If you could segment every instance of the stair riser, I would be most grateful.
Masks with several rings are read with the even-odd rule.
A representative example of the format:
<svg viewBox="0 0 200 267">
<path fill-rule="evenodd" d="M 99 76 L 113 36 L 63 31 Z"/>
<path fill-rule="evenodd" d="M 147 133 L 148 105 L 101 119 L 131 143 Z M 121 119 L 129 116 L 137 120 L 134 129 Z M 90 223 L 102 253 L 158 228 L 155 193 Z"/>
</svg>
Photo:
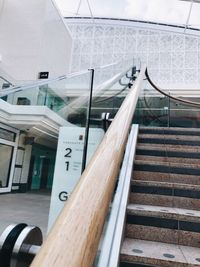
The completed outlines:
<svg viewBox="0 0 200 267">
<path fill-rule="evenodd" d="M 191 246 L 200 247 L 200 222 L 192 222 L 188 220 L 182 220 L 177 217 L 169 218 L 167 213 L 160 214 L 160 216 L 152 216 L 136 215 L 128 213 L 126 221 L 127 222 L 126 227 L 126 237 L 136 239 L 141 239 L 151 241 L 162 242 L 175 244 Z"/>
<path fill-rule="evenodd" d="M 185 152 L 184 150 L 184 146 L 183 145 L 183 150 L 179 152 L 175 151 L 168 151 L 167 148 L 163 150 L 158 150 L 160 149 L 155 150 L 155 148 L 149 149 L 143 149 L 137 148 L 136 151 L 136 155 L 139 156 L 143 156 L 141 155 L 148 156 L 161 157 L 178 158 L 183 158 L 188 159 L 186 158 L 193 159 L 200 159 L 200 155 L 197 151 L 196 153 L 196 149 L 194 149 L 193 153 L 189 152 Z"/>
<path fill-rule="evenodd" d="M 167 194 L 168 190 L 169 190 L 173 191 L 168 195 L 185 196 L 183 197 L 198 198 L 198 194 L 196 195 L 197 194 L 192 192 L 199 192 L 199 199 L 200 197 L 200 186 L 198 185 L 191 184 L 175 183 L 171 182 L 171 183 L 155 181 L 134 180 L 131 181 L 131 182 L 131 186 L 132 192 L 143 193 L 148 193 L 159 194 L 160 187 L 161 188 L 168 189 L 166 192 Z M 146 192 L 146 188 L 150 188 L 147 190 Z M 149 189 L 152 188 L 151 190 Z M 159 190 L 156 189 L 158 188 Z"/>
<path fill-rule="evenodd" d="M 160 267 L 157 265 L 158 266 L 154 265 L 155 266 L 151 265 L 146 265 L 145 263 L 145 265 L 137 263 L 131 263 L 125 262 L 121 262 L 120 265 L 120 267 Z"/>
<path fill-rule="evenodd" d="M 169 145 L 165 144 L 166 145 L 161 144 L 143 143 L 137 143 L 137 149 L 151 150 L 154 151 L 167 151 L 175 153 L 181 153 L 179 152 L 188 153 L 199 153 L 200 151 L 200 147 L 198 146 L 176 145 L 176 146 L 168 144 Z"/>
<path fill-rule="evenodd" d="M 127 217 L 127 224 L 130 225 L 139 225 L 149 227 L 154 227 L 158 229 L 166 229 L 183 231 L 187 231 L 191 233 L 196 233 L 200 234 L 200 222 L 194 222 L 183 220 L 179 220 L 171 218 L 160 217 L 144 216 L 140 215 L 136 215 L 128 214 Z"/>
<path fill-rule="evenodd" d="M 195 185 L 200 185 L 200 178 L 199 176 L 187 175 L 174 174 L 157 172 L 136 171 L 133 172 L 133 173 L 133 180 L 138 180 L 151 181 L 155 181 L 171 183 L 192 184 Z"/>
<path fill-rule="evenodd" d="M 141 239 L 142 239 L 150 241 L 162 242 L 174 244 L 185 245 L 189 246 L 200 247 L 200 233 L 185 231 L 161 228 L 148 226 L 136 225 L 127 224 L 126 227 L 126 235 L 128 238 Z"/>
<path fill-rule="evenodd" d="M 140 171 L 165 173 L 165 174 L 169 173 L 170 174 L 178 174 L 187 175 L 200 176 L 200 168 L 195 166 L 195 167 L 187 167 L 179 166 L 181 167 L 165 164 L 165 165 L 161 163 L 162 164 L 154 164 L 152 161 L 150 165 L 150 162 L 146 163 L 142 162 L 142 165 L 141 163 L 139 164 L 135 163 L 134 166 L 134 171 Z"/>
<path fill-rule="evenodd" d="M 154 227 L 138 225 L 127 224 L 126 227 L 126 237 L 130 238 L 147 240 L 150 241 L 163 242 L 163 239 L 166 243 L 177 244 L 178 244 L 178 239 L 179 235 L 178 230 L 165 229 Z"/>
<path fill-rule="evenodd" d="M 164 140 L 164 144 L 165 143 L 172 140 L 173 141 L 184 141 L 200 142 L 200 136 L 195 135 L 191 135 L 177 134 L 179 135 L 173 134 L 169 134 L 165 135 L 163 132 L 163 134 L 153 133 L 149 134 L 145 133 L 139 133 L 139 141 L 141 138 L 141 140 L 145 139 L 152 140 L 152 139 L 159 140 Z"/>
<path fill-rule="evenodd" d="M 131 187 L 131 192 L 134 193 L 138 193 L 156 195 L 162 195 L 174 197 L 180 197 L 196 199 L 200 199 L 200 193 L 199 186 L 197 190 L 193 189 L 192 189 L 188 186 L 187 188 L 187 185 L 180 185 L 180 188 L 178 188 L 172 185 L 164 186 L 163 184 L 162 186 L 159 184 L 157 185 L 149 183 L 150 184 L 142 185 L 138 185 L 132 184 Z"/>
<path fill-rule="evenodd" d="M 126 261 L 134 264 L 135 263 L 140 264 L 141 262 L 141 267 L 145 266 L 148 267 L 187 267 L 185 266 L 190 267 L 188 266 L 193 267 L 193 266 L 195 267 L 195 265 L 186 265 L 183 263 L 178 263 L 164 260 L 151 258 L 144 258 L 140 255 L 141 256 L 129 255 L 121 254 L 121 261 L 124 262 Z M 132 266 L 130 265 L 127 267 Z M 127 266 L 123 266 L 124 267 L 126 267 Z M 140 265 L 138 266 L 140 267 Z M 167 254 L 167 251 L 166 252 Z"/>
<path fill-rule="evenodd" d="M 181 197 L 164 196 L 160 195 L 143 194 L 139 193 L 131 193 L 130 196 L 130 203 L 134 203 L 146 205 L 150 205 L 168 207 L 173 207 L 187 209 L 195 210 L 199 210 L 200 204 L 200 200 L 198 199 L 187 198 Z"/>
</svg>

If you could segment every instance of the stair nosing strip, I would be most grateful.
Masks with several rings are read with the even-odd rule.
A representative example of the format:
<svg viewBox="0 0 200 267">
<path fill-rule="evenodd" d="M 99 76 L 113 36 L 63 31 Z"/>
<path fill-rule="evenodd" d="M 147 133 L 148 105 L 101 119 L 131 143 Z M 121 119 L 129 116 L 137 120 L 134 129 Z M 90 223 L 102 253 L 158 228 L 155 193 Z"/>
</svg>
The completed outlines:
<svg viewBox="0 0 200 267">
<path fill-rule="evenodd" d="M 191 232 L 200 233 L 200 223 L 195 222 L 185 221 L 173 219 L 156 217 L 148 216 L 137 215 L 127 214 L 126 221 L 127 224 L 134 225 L 140 225 L 148 227 L 155 227 L 164 229 L 177 230 Z"/>
<path fill-rule="evenodd" d="M 154 149 L 150 150 L 146 149 L 136 148 L 136 156 L 149 156 L 158 157 L 175 158 L 181 158 L 179 159 L 185 158 L 200 159 L 200 153 L 196 152 L 192 152 L 178 151 L 172 151 L 162 150 Z"/>
<path fill-rule="evenodd" d="M 181 197 L 195 199 L 200 199 L 200 190 L 196 190 L 175 188 L 164 187 L 154 186 L 143 186 L 131 184 L 131 193 L 138 193 L 143 194 L 167 196 L 176 197 Z"/>
<path fill-rule="evenodd" d="M 144 138 L 138 137 L 138 142 L 141 143 L 163 144 L 170 145 L 168 144 L 175 145 L 183 145 L 196 146 L 200 146 L 200 141 L 184 140 L 173 140 L 175 139 L 170 140 L 166 139 L 152 138 Z"/>
<path fill-rule="evenodd" d="M 164 173 L 179 174 L 188 175 L 199 176 L 200 174 L 200 169 L 197 167 L 193 168 L 185 166 L 180 167 L 168 166 L 161 164 L 154 165 L 152 164 L 147 164 L 144 161 L 142 165 L 140 162 L 135 161 L 134 168 L 134 170 L 138 171 L 142 171 L 159 172 Z M 149 163 L 151 163 L 150 161 Z"/>
</svg>

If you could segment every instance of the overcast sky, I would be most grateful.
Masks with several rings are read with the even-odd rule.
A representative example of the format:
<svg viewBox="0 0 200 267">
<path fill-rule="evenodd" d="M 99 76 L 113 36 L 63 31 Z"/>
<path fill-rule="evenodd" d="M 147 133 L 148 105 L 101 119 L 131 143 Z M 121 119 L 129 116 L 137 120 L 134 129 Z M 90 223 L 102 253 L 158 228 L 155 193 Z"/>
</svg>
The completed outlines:
<svg viewBox="0 0 200 267">
<path fill-rule="evenodd" d="M 93 15 L 96 16 L 124 18 L 137 19 L 155 21 L 165 22 L 172 23 L 184 24 L 186 23 L 190 8 L 190 3 L 177 0 L 81 0 L 81 3 L 79 11 L 79 16 L 90 16 L 90 11 L 88 6 L 87 1 L 89 1 Z M 64 16 L 74 16 L 76 15 L 80 0 L 55 0 Z M 193 24 L 191 25 L 194 26 L 200 27 L 200 4 L 194 3 L 189 24 Z"/>
</svg>

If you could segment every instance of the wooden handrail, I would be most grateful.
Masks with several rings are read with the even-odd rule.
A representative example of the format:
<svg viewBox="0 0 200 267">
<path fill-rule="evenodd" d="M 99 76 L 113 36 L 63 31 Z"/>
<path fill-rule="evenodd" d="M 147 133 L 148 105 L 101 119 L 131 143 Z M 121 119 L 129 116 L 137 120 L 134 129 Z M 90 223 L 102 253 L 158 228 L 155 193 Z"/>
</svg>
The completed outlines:
<svg viewBox="0 0 200 267">
<path fill-rule="evenodd" d="M 31 267 L 88 267 L 92 266 L 96 254 L 104 223 L 112 196 L 117 176 L 118 175 L 127 139 L 141 86 L 145 73 L 145 68 L 142 68 L 140 74 L 128 96 L 127 96 L 104 137 L 102 142 L 95 153 L 70 198 L 66 203 L 62 211 L 38 254 L 31 265 Z"/>
</svg>

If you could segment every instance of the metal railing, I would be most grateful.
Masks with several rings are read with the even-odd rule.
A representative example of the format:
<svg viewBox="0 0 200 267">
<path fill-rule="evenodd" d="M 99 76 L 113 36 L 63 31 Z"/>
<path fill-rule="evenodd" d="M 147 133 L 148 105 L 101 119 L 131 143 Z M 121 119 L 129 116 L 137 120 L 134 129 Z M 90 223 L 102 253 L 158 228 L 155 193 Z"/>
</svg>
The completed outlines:
<svg viewBox="0 0 200 267">
<path fill-rule="evenodd" d="M 132 65 L 128 67 L 127 67 L 125 71 L 120 72 L 116 73 L 113 77 L 109 79 L 95 87 L 94 85 L 93 96 L 93 98 L 96 103 L 96 99 L 97 99 L 107 90 L 108 90 L 123 77 L 125 77 L 126 74 L 133 69 L 133 65 Z M 88 99 L 88 95 L 83 96 L 85 97 L 81 96 L 79 97 L 73 101 L 66 107 L 64 109 L 65 114 L 67 114 L 74 110 L 76 107 L 80 107 L 87 103 Z M 95 78 L 96 70 L 96 69 L 94 69 L 94 76 Z M 110 96 L 109 98 L 111 98 Z"/>
<path fill-rule="evenodd" d="M 198 107 L 200 108 L 200 103 L 187 100 L 179 98 L 167 93 L 156 85 L 155 84 L 151 79 L 148 73 L 148 71 L 146 68 L 145 74 L 149 83 L 150 83 L 153 88 L 161 94 L 173 100 L 186 104 Z"/>
<path fill-rule="evenodd" d="M 69 79 L 83 75 L 87 73 L 88 73 L 88 68 L 87 70 L 83 70 L 78 72 L 71 73 L 66 75 L 62 75 L 55 78 L 42 80 L 38 80 L 33 82 L 22 85 L 14 86 L 13 87 L 9 89 L 5 89 L 2 91 L 0 91 L 0 97 L 9 95 L 9 94 L 18 92 L 23 91 L 48 84 L 50 84 L 54 82 L 66 79 Z M 120 61 L 107 65 L 99 66 L 100 67 L 95 67 L 95 70 L 102 69 L 114 66 L 120 63 Z M 104 85 L 100 85 L 98 90 L 103 89 L 104 89 Z M 11 84 L 11 83 L 4 78 L 0 76 L 0 78 L 4 79 L 7 82 Z M 126 72 L 128 70 L 121 72 L 126 74 L 126 73 Z M 111 85 L 112 83 L 113 77 L 112 79 L 111 77 Z M 130 69 L 132 65 L 132 63 L 129 68 L 127 69 Z M 115 80 L 117 81 L 117 75 Z M 109 85 L 109 83 L 106 84 Z M 103 88 L 101 88 L 102 86 Z M 119 74 L 120 76 L 120 73 Z"/>
</svg>

